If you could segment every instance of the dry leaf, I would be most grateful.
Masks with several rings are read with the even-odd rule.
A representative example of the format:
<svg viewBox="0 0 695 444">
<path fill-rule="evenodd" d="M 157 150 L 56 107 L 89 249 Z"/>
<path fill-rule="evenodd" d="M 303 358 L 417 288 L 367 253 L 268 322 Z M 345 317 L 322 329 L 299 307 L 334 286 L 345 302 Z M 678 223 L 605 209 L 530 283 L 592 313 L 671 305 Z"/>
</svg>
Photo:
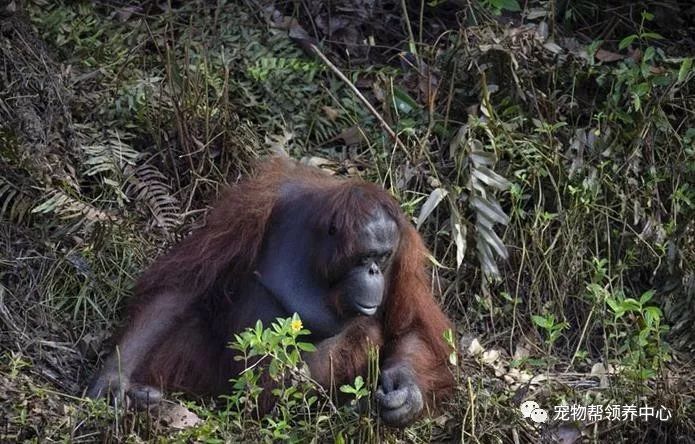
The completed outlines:
<svg viewBox="0 0 695 444">
<path fill-rule="evenodd" d="M 352 126 L 340 132 L 334 139 L 338 140 L 342 139 L 345 144 L 349 146 L 354 145 L 361 145 L 364 141 L 363 133 L 358 126 Z"/>
<path fill-rule="evenodd" d="M 322 110 L 326 116 L 331 122 L 335 122 L 339 115 L 339 111 L 329 106 L 324 106 L 323 105 Z"/>
<path fill-rule="evenodd" d="M 497 361 L 500 357 L 500 352 L 497 350 L 492 349 L 494 350 L 485 351 L 482 356 L 482 362 L 488 364 L 492 364 Z"/>
<path fill-rule="evenodd" d="M 479 342 L 477 338 L 474 338 L 469 346 L 467 350 L 469 355 L 475 356 L 480 354 L 484 352 L 484 349 Z"/>
<path fill-rule="evenodd" d="M 417 218 L 417 223 L 416 228 L 419 229 L 423 223 L 439 204 L 446 196 L 448 193 L 446 189 L 440 188 L 435 188 L 431 193 L 421 208 L 420 212 Z"/>
<path fill-rule="evenodd" d="M 530 356 L 530 352 L 528 348 L 523 345 L 519 344 L 515 349 L 515 351 L 513 355 L 513 359 L 515 360 L 519 360 L 527 358 Z"/>
<path fill-rule="evenodd" d="M 169 404 L 167 403 L 160 406 L 159 411 L 160 420 L 170 427 L 172 428 L 181 430 L 195 426 L 202 422 L 198 416 L 183 406 L 178 404 Z"/>
<path fill-rule="evenodd" d="M 557 44 L 553 42 L 547 42 L 543 44 L 543 47 L 549 51 L 555 54 L 559 54 L 563 52 L 563 49 Z"/>
<path fill-rule="evenodd" d="M 624 59 L 624 56 L 620 54 L 600 49 L 595 53 L 595 58 L 599 61 L 608 63 L 618 61 Z"/>
</svg>

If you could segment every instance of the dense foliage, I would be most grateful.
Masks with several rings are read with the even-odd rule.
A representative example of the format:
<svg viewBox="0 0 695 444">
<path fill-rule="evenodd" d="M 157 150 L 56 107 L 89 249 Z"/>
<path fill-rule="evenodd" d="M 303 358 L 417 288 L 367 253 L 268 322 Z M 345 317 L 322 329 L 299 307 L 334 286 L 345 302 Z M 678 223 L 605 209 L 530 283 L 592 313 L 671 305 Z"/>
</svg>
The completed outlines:
<svg viewBox="0 0 695 444">
<path fill-rule="evenodd" d="M 615 3 L 610 9 L 589 1 L 381 2 L 312 2 L 280 10 L 261 2 L 78 2 L 33 0 L 0 7 L 0 305 L 0 413 L 0 439 L 43 442 L 176 439 L 209 442 L 243 439 L 428 441 L 443 438 L 482 442 L 534 441 L 563 435 L 598 440 L 639 438 L 648 443 L 695 436 L 695 404 L 691 385 L 695 311 L 695 72 L 692 65 L 694 7 L 683 1 Z M 295 377 L 275 415 L 259 420 L 243 409 L 253 409 L 253 372 L 246 373 L 235 395 L 226 400 L 184 401 L 195 425 L 158 421 L 155 414 L 124 413 L 78 396 L 119 322 L 134 279 L 151 259 L 204 220 L 205 211 L 223 187 L 248 172 L 255 158 L 280 151 L 343 175 L 357 175 L 384 185 L 399 201 L 429 243 L 435 291 L 457 327 L 459 391 L 444 413 L 401 432 L 383 429 L 365 403 L 374 378 L 343 388 L 357 401 L 339 409 L 303 379 L 291 320 L 241 335 L 235 347 L 278 357 L 275 371 Z M 518 406 L 527 398 L 548 407 L 559 404 L 665 406 L 673 413 L 670 421 L 580 422 L 565 430 L 555 422 L 538 426 L 519 415 Z M 304 51 L 308 39 L 315 39 L 333 67 Z"/>
</svg>

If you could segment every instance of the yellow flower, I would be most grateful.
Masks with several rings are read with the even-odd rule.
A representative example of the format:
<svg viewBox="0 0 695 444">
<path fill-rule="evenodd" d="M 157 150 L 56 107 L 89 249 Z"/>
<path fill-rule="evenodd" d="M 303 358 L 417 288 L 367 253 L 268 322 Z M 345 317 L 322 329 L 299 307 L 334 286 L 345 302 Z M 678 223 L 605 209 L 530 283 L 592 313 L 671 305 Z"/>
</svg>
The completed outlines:
<svg viewBox="0 0 695 444">
<path fill-rule="evenodd" d="M 297 319 L 295 319 L 291 321 L 291 328 L 293 332 L 297 332 L 301 330 L 303 327 L 301 320 Z"/>
</svg>

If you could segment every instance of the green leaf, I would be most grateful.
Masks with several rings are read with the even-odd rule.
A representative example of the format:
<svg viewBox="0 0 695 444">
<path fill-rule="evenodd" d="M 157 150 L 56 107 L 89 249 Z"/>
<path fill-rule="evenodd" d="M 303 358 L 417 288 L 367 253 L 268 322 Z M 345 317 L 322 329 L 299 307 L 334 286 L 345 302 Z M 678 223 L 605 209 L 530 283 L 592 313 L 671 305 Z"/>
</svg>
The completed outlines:
<svg viewBox="0 0 695 444">
<path fill-rule="evenodd" d="M 636 94 L 632 94 L 632 101 L 633 107 L 635 111 L 639 111 L 641 108 L 641 101 L 640 96 Z"/>
<path fill-rule="evenodd" d="M 640 96 L 644 96 L 648 94 L 650 90 L 650 87 L 648 83 L 644 82 L 636 85 L 632 88 L 632 91 L 636 94 Z"/>
<path fill-rule="evenodd" d="M 619 310 L 622 311 L 620 303 L 614 298 L 610 297 L 606 297 L 606 303 L 608 304 L 612 311 L 617 313 Z"/>
<path fill-rule="evenodd" d="M 597 298 L 603 296 L 606 292 L 602 286 L 596 283 L 592 283 L 588 285 L 587 284 L 587 289 L 590 294 Z"/>
<path fill-rule="evenodd" d="M 344 393 L 351 394 L 355 394 L 356 392 L 356 391 L 352 386 L 345 384 L 347 385 L 342 385 L 339 390 Z"/>
<path fill-rule="evenodd" d="M 307 352 L 314 352 L 317 350 L 315 346 L 313 344 L 304 342 L 299 342 L 295 345 L 301 350 Z"/>
<path fill-rule="evenodd" d="M 662 314 L 661 310 L 657 307 L 651 306 L 644 309 L 644 318 L 647 325 L 651 327 L 655 324 L 659 324 L 661 317 L 662 319 Z"/>
<path fill-rule="evenodd" d="M 268 370 L 269 371 L 269 375 L 274 379 L 276 378 L 280 371 L 278 361 L 273 359 L 270 363 Z"/>
<path fill-rule="evenodd" d="M 645 292 L 644 292 L 641 296 L 639 301 L 640 305 L 644 305 L 644 304 L 652 299 L 655 293 L 655 291 L 654 290 L 650 290 Z"/>
<path fill-rule="evenodd" d="M 641 38 L 646 39 L 648 39 L 661 40 L 665 38 L 661 35 L 655 32 L 647 32 L 641 34 Z"/>
<path fill-rule="evenodd" d="M 638 373 L 639 377 L 643 380 L 652 379 L 655 375 L 655 374 L 654 370 L 643 368 Z"/>
<path fill-rule="evenodd" d="M 538 326 L 544 329 L 548 330 L 553 327 L 552 326 L 555 320 L 550 318 L 552 317 L 548 317 L 537 315 L 532 315 L 532 321 Z"/>
<path fill-rule="evenodd" d="M 517 0 L 498 0 L 494 2 L 494 4 L 497 8 L 504 9 L 510 11 L 518 11 L 522 10 Z"/>
<path fill-rule="evenodd" d="M 690 57 L 686 58 L 685 58 L 681 64 L 678 75 L 678 82 L 681 83 L 684 81 L 691 70 L 693 59 Z"/>
<path fill-rule="evenodd" d="M 632 298 L 626 298 L 621 304 L 622 309 L 626 311 L 639 311 L 641 308 L 641 304 L 636 300 Z"/>
<path fill-rule="evenodd" d="M 407 114 L 411 113 L 414 109 L 418 108 L 417 102 L 408 95 L 405 91 L 401 89 L 396 87 L 393 92 L 393 98 L 394 104 L 397 110 L 402 113 L 407 115 Z"/>
<path fill-rule="evenodd" d="M 628 36 L 621 40 L 618 47 L 620 50 L 624 49 L 633 43 L 638 37 L 638 36 L 634 34 Z"/>
<path fill-rule="evenodd" d="M 645 51 L 643 58 L 643 61 L 646 62 L 650 61 L 654 58 L 655 52 L 655 50 L 653 46 L 649 46 Z"/>
<path fill-rule="evenodd" d="M 443 334 L 443 338 L 452 350 L 449 356 L 449 363 L 453 366 L 457 366 L 457 357 L 456 346 L 454 342 L 454 335 L 452 329 L 447 329 Z"/>
</svg>

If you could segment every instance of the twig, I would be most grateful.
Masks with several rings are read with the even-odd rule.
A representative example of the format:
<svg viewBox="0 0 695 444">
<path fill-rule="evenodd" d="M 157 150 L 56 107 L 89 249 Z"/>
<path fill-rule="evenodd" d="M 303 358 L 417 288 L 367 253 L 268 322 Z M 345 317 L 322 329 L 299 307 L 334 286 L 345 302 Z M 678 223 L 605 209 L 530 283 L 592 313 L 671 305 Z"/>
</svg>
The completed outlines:
<svg viewBox="0 0 695 444">
<path fill-rule="evenodd" d="M 341 72 L 339 68 L 334 65 L 320 50 L 315 44 L 309 42 L 309 47 L 318 58 L 346 84 L 367 108 L 370 112 L 379 122 L 382 127 L 396 144 L 400 148 L 407 154 L 409 154 L 404 144 L 400 140 L 398 136 L 381 115 L 364 96 L 354 84 Z"/>
<path fill-rule="evenodd" d="M 266 19 L 270 25 L 283 29 L 287 29 L 290 38 L 298 44 L 307 52 L 316 56 L 347 85 L 362 103 L 366 106 L 369 111 L 377 120 L 383 129 L 400 149 L 402 149 L 407 156 L 411 158 L 410 154 L 395 132 L 381 115 L 339 68 L 333 64 L 323 52 L 318 47 L 315 42 L 302 27 L 295 23 L 295 26 L 275 22 L 272 17 L 283 17 L 282 13 L 273 7 L 266 8 L 262 8 L 258 2 L 252 0 L 251 3 L 255 4 L 259 9 L 266 12 Z"/>
</svg>

